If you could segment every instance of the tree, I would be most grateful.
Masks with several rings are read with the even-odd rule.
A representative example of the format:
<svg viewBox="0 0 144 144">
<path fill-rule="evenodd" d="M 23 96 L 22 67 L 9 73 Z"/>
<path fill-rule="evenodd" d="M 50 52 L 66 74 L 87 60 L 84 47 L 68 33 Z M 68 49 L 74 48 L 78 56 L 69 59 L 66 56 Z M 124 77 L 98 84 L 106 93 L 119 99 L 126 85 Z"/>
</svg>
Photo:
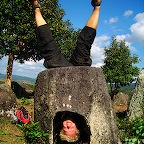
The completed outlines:
<svg viewBox="0 0 144 144">
<path fill-rule="evenodd" d="M 111 92 L 114 90 L 118 90 L 119 86 L 125 86 L 134 81 L 136 76 L 138 76 L 139 72 L 139 68 L 134 65 L 135 64 L 139 61 L 139 60 L 138 56 L 135 55 L 131 56 L 129 47 L 126 45 L 125 41 L 121 41 L 119 42 L 114 38 L 112 38 L 111 46 L 104 49 L 105 51 L 105 55 L 104 64 L 102 68 L 106 79 L 107 83 L 110 83 Z"/>
<path fill-rule="evenodd" d="M 36 46 L 35 29 L 34 19 L 32 7 L 29 1 L 30 0 L 3 0 L 2 2 L 1 0 L 0 11 L 0 26 L 2 29 L 0 35 L 0 58 L 1 58 L 8 55 L 8 62 L 6 76 L 6 84 L 11 85 L 13 63 L 14 59 L 21 63 L 24 63 L 25 60 L 29 60 L 30 59 L 35 60 L 33 61 L 39 60 L 42 58 L 40 55 L 38 50 Z M 63 9 L 58 5 L 58 0 L 44 0 L 41 2 L 42 8 L 42 12 L 54 35 L 54 37 L 62 49 L 62 51 L 68 58 L 70 55 L 72 50 L 73 50 L 76 42 L 75 37 L 77 37 L 78 32 L 73 29 L 71 24 L 69 20 L 63 21 L 62 19 L 65 14 Z M 69 38 L 70 43 L 72 43 L 72 45 L 67 45 L 70 47 L 66 47 L 64 50 L 65 42 L 66 38 Z M 71 50 L 69 53 L 67 49 L 67 48 Z M 74 40 L 70 39 L 74 38 Z"/>
</svg>

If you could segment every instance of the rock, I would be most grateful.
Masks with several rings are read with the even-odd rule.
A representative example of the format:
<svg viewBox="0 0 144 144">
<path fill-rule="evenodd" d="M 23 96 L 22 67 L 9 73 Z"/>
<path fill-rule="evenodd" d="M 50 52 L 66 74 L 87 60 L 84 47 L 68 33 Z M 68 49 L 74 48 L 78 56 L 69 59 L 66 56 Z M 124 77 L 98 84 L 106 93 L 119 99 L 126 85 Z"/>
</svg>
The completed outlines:
<svg viewBox="0 0 144 144">
<path fill-rule="evenodd" d="M 35 87 L 34 102 L 34 107 L 35 121 L 39 122 L 40 126 L 45 132 L 49 132 L 50 135 L 47 141 L 48 144 L 53 144 L 57 133 L 55 128 L 57 124 L 57 122 L 61 120 L 63 115 L 62 114 L 66 112 L 71 113 L 77 114 L 77 119 L 81 122 L 80 126 L 85 125 L 86 128 L 90 128 L 91 135 L 84 135 L 91 139 L 86 143 L 95 144 L 119 144 L 118 130 L 116 125 L 110 97 L 108 93 L 105 80 L 102 72 L 100 68 L 84 67 L 64 67 L 62 68 L 56 68 L 47 70 L 40 72 L 37 78 Z"/>
<path fill-rule="evenodd" d="M 143 67 L 142 71 L 141 71 L 136 83 L 136 87 L 135 88 L 134 93 L 131 99 L 129 108 L 128 113 L 129 120 L 132 121 L 136 119 L 136 118 L 140 118 L 144 113 L 144 69 Z"/>
<path fill-rule="evenodd" d="M 1 84 L 0 87 L 0 117 L 2 116 L 8 118 L 14 117 L 13 116 L 14 112 L 17 107 L 16 98 L 12 90 L 9 86 L 5 84 Z"/>
<path fill-rule="evenodd" d="M 128 110 L 129 102 L 129 96 L 121 92 L 119 93 L 115 95 L 114 94 L 113 101 L 113 108 L 116 113 L 122 113 L 127 111 Z"/>
<path fill-rule="evenodd" d="M 26 82 L 22 82 L 18 84 L 26 91 L 26 92 L 30 94 L 33 93 L 33 90 L 31 86 L 30 88 L 30 84 Z M 32 84 L 31 83 L 31 85 L 32 85 Z"/>
<path fill-rule="evenodd" d="M 17 82 L 13 81 L 11 85 L 13 91 L 18 98 L 23 98 L 21 97 L 30 98 L 32 95 L 33 97 L 33 90 L 30 86 L 29 87 L 27 83 L 23 82 L 24 83 L 20 82 Z"/>
</svg>

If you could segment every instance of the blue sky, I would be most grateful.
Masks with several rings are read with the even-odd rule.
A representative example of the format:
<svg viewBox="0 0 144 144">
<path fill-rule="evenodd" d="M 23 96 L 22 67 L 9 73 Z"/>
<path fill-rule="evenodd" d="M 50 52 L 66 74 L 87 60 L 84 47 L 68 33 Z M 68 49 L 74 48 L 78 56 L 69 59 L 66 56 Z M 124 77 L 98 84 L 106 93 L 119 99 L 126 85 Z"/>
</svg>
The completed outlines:
<svg viewBox="0 0 144 144">
<path fill-rule="evenodd" d="M 92 66 L 96 67 L 100 67 L 103 63 L 104 56 L 103 54 L 104 50 L 103 49 L 104 47 L 109 45 L 111 41 L 111 37 L 114 36 L 119 40 L 125 40 L 127 45 L 129 46 L 132 55 L 134 54 L 138 55 L 141 61 L 136 65 L 141 69 L 144 68 L 144 35 L 143 37 L 144 29 L 144 0 L 136 0 L 138 1 L 130 0 L 112 0 L 106 1 L 108 0 L 103 0 L 102 3 L 100 13 L 100 17 L 98 26 L 97 31 L 97 35 L 93 44 L 91 51 L 91 56 L 93 61 L 93 65 Z M 69 19 L 75 29 L 82 28 L 84 27 L 86 22 L 91 14 L 93 8 L 90 3 L 92 2 L 89 0 L 59 0 L 59 2 L 60 6 L 64 9 L 66 16 L 65 14 L 64 20 Z M 16 62 L 14 62 L 13 73 L 13 75 L 19 75 L 26 76 L 34 78 L 36 78 L 38 73 L 43 70 L 46 70 L 43 66 L 43 60 L 40 61 L 36 63 L 32 61 L 28 61 L 24 64 L 20 64 Z M 5 73 L 6 69 L 7 61 L 7 57 L 4 57 L 0 62 L 0 73 Z"/>
</svg>

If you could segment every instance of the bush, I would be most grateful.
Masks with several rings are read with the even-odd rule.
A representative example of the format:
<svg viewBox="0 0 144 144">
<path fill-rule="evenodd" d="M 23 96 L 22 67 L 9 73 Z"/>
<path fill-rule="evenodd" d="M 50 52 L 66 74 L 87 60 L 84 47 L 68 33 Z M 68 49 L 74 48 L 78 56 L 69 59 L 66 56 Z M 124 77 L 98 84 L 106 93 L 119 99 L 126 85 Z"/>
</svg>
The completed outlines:
<svg viewBox="0 0 144 144">
<path fill-rule="evenodd" d="M 31 103 L 28 98 L 22 97 L 20 100 L 20 104 L 30 105 L 29 104 Z"/>
<path fill-rule="evenodd" d="M 120 132 L 121 141 L 125 144 L 144 144 L 144 119 L 142 118 L 138 118 L 132 122 L 130 122 L 126 119 L 118 119 L 118 125 Z"/>
<path fill-rule="evenodd" d="M 133 144 L 144 144 L 144 120 L 139 118 L 135 120 L 131 123 L 131 131 L 129 135 L 130 136 L 126 138 L 125 141 L 125 142 Z"/>
<path fill-rule="evenodd" d="M 24 136 L 27 143 L 28 144 L 35 144 L 39 142 L 44 143 L 44 142 L 48 136 L 48 133 L 46 133 L 40 129 L 39 125 L 38 127 L 38 122 L 34 122 L 30 123 L 21 125 L 18 124 L 17 126 L 24 132 Z"/>
</svg>

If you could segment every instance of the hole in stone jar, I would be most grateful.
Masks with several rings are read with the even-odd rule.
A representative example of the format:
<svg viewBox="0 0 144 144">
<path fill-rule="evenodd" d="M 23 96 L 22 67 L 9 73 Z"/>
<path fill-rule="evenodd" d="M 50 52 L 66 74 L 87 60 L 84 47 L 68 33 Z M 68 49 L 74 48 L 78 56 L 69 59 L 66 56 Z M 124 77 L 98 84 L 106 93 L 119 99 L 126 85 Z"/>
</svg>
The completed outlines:
<svg viewBox="0 0 144 144">
<path fill-rule="evenodd" d="M 91 136 L 90 127 L 88 125 L 86 120 L 85 117 L 75 112 L 65 111 L 59 111 L 61 112 L 57 112 L 54 118 L 53 123 L 53 133 L 54 143 L 59 144 L 71 144 L 69 143 L 76 144 L 89 144 L 90 142 L 90 134 Z M 71 131 L 70 131 L 69 127 L 71 126 L 64 125 L 64 121 L 65 121 L 68 120 L 72 121 L 72 123 L 74 123 L 79 132 L 78 136 L 75 137 L 76 134 L 77 136 L 77 130 L 73 129 L 76 128 L 72 126 Z"/>
</svg>

